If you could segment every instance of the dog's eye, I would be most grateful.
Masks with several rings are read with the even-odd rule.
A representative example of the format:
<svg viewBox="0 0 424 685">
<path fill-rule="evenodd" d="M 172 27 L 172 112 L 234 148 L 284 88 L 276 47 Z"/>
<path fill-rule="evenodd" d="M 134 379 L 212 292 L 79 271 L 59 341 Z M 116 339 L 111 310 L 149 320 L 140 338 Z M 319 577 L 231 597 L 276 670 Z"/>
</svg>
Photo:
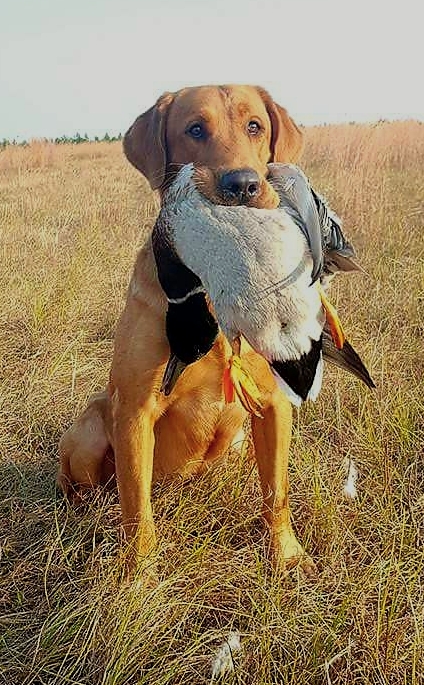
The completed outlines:
<svg viewBox="0 0 424 685">
<path fill-rule="evenodd" d="M 248 123 L 247 128 L 248 132 L 250 135 L 254 135 L 258 134 L 261 129 L 261 128 L 260 124 L 256 121 L 253 121 L 253 120 Z"/>
<path fill-rule="evenodd" d="M 202 125 L 198 123 L 195 123 L 188 127 L 186 131 L 187 134 L 196 139 L 202 138 L 204 135 L 204 130 Z"/>
</svg>

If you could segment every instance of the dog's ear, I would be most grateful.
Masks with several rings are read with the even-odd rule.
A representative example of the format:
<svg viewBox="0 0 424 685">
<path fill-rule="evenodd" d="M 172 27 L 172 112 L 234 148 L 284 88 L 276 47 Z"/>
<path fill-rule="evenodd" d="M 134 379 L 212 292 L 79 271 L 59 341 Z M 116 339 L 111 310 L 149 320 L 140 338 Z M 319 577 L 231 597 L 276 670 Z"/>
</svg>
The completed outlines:
<svg viewBox="0 0 424 685">
<path fill-rule="evenodd" d="M 123 140 L 123 148 L 127 159 L 147 178 L 153 190 L 159 188 L 164 182 L 167 161 L 166 140 L 166 123 L 168 109 L 175 96 L 171 93 L 165 93 L 158 100 L 154 106 L 138 117 L 126 133 Z"/>
<path fill-rule="evenodd" d="M 288 114 L 286 109 L 275 103 L 269 93 L 261 88 L 257 88 L 263 100 L 270 118 L 272 130 L 271 145 L 271 162 L 297 162 L 303 150 L 303 133 Z"/>
</svg>

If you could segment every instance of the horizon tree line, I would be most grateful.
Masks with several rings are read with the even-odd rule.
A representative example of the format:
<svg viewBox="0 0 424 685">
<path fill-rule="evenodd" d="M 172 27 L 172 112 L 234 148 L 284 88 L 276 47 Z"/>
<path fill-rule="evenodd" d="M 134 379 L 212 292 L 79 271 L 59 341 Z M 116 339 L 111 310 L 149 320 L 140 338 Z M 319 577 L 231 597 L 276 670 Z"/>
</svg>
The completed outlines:
<svg viewBox="0 0 424 685">
<path fill-rule="evenodd" d="M 122 134 L 112 135 L 106 132 L 103 137 L 95 136 L 91 138 L 85 133 L 82 135 L 78 132 L 71 136 L 65 135 L 53 138 L 45 137 L 38 138 L 38 140 L 58 144 L 74 144 L 102 142 L 114 142 L 122 140 Z M 31 141 L 26 140 L 18 141 L 15 139 L 4 138 L 0 140 L 0 150 L 10 145 L 19 146 L 25 146 L 29 145 Z"/>
</svg>

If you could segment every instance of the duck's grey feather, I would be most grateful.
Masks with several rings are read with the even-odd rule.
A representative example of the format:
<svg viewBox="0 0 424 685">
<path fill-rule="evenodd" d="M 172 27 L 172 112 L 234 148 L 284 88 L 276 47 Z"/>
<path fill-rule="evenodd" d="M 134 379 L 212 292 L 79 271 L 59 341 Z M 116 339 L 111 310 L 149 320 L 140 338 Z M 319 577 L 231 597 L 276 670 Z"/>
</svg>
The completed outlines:
<svg viewBox="0 0 424 685">
<path fill-rule="evenodd" d="M 301 170 L 297 166 L 290 164 L 270 163 L 268 167 L 269 173 L 268 179 L 274 187 L 280 197 L 280 207 L 290 216 L 307 239 L 313 262 L 312 275 L 312 282 L 316 281 L 321 274 L 324 266 L 324 258 L 322 242 L 322 229 L 319 214 L 310 187 L 308 180 Z"/>
<path fill-rule="evenodd" d="M 352 245 L 343 234 L 341 219 L 330 208 L 324 197 L 315 191 L 310 184 L 308 179 L 300 168 L 292 164 L 273 163 L 268 165 L 269 173 L 269 180 L 277 191 L 280 199 L 280 207 L 289 213 L 307 238 L 314 264 L 312 276 L 314 281 L 319 275 L 323 281 L 326 276 L 330 276 L 339 271 L 349 271 L 362 270 L 355 260 L 355 252 Z"/>
</svg>

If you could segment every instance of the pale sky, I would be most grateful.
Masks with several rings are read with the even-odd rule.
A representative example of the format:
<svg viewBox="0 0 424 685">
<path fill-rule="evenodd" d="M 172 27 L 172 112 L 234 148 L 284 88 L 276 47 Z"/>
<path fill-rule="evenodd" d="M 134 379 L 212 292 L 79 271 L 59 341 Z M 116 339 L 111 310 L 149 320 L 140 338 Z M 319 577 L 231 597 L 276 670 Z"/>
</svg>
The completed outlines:
<svg viewBox="0 0 424 685">
<path fill-rule="evenodd" d="M 248 83 L 261 85 L 269 90 L 276 101 L 285 106 L 299 123 L 408 118 L 424 118 L 424 0 L 172 0 L 0 0 L 0 138 L 52 137 L 63 134 L 86 133 L 90 136 L 124 132 L 138 114 L 150 107 L 161 93 L 189 85 L 212 83 Z"/>
</svg>

